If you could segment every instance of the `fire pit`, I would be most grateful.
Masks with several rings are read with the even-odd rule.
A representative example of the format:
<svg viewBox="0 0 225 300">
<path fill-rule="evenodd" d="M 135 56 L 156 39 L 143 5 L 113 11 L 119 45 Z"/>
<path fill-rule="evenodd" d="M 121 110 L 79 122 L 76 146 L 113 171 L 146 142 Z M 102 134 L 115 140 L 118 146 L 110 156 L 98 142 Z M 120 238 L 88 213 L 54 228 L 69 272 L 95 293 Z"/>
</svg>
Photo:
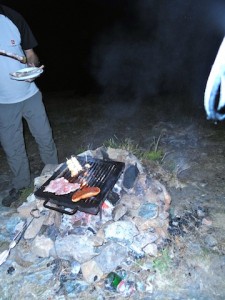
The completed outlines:
<svg viewBox="0 0 225 300">
<path fill-rule="evenodd" d="M 125 281 L 128 284 L 140 280 L 132 276 L 137 273 L 136 259 L 146 262 L 145 267 L 140 270 L 141 285 L 146 291 L 153 286 L 152 280 L 149 285 L 149 278 L 153 273 L 149 272 L 149 265 L 153 265 L 154 260 L 160 255 L 159 251 L 168 243 L 169 209 L 171 198 L 166 189 L 161 183 L 148 174 L 141 162 L 131 153 L 123 149 L 101 148 L 94 150 L 89 150 L 81 154 L 77 158 L 82 166 L 89 164 L 85 178 L 90 186 L 99 186 L 102 192 L 95 197 L 84 201 L 72 202 L 71 194 L 63 195 L 58 195 L 44 191 L 51 181 L 62 177 L 74 181 L 83 179 L 72 177 L 68 168 L 68 164 L 63 163 L 56 169 L 55 165 L 46 165 L 40 177 L 35 178 L 34 185 L 36 189 L 18 209 L 10 227 L 11 233 L 8 237 L 8 217 L 3 218 L 2 232 L 5 232 L 6 240 L 11 241 L 11 236 L 21 229 L 21 223 L 28 222 L 29 226 L 23 234 L 23 239 L 10 251 L 10 255 L 2 266 L 7 282 L 7 289 L 3 291 L 7 299 L 16 292 L 8 288 L 20 285 L 19 298 L 23 299 L 31 289 L 31 283 L 37 282 L 37 290 L 41 287 L 41 291 L 35 291 L 36 295 L 42 295 L 42 299 L 57 298 L 64 295 L 74 299 L 78 298 L 87 299 L 84 294 L 89 295 L 89 291 L 95 286 L 102 287 L 105 297 L 110 297 L 105 285 L 105 278 L 111 272 L 125 270 L 127 274 Z M 41 212 L 37 218 L 31 219 L 31 211 Z M 100 210 L 102 216 L 100 221 L 97 214 Z M 44 203 L 52 208 L 44 208 Z M 68 209 L 73 211 L 68 213 Z"/>
<path fill-rule="evenodd" d="M 53 174 L 41 187 L 36 190 L 34 194 L 38 198 L 44 199 L 44 203 L 43 205 L 47 208 L 55 210 L 59 212 L 71 215 L 75 214 L 78 210 L 83 212 L 92 214 L 97 215 L 100 211 L 100 218 L 101 216 L 101 210 L 102 204 L 110 190 L 111 190 L 124 170 L 125 164 L 121 162 L 110 160 L 106 160 L 98 159 L 91 157 L 79 157 L 78 155 L 77 159 L 83 168 L 88 163 L 90 167 L 85 175 L 85 181 L 88 186 L 99 187 L 101 191 L 97 196 L 75 202 L 72 201 L 73 192 L 63 195 L 57 195 L 53 193 L 49 192 L 45 192 L 44 190 L 51 180 L 58 178 L 63 177 L 69 181 L 75 183 L 75 182 L 80 183 L 84 178 L 84 174 L 77 177 L 71 177 L 71 173 L 69 170 L 66 162 L 61 165 Z M 55 205 L 51 205 L 52 202 Z"/>
</svg>

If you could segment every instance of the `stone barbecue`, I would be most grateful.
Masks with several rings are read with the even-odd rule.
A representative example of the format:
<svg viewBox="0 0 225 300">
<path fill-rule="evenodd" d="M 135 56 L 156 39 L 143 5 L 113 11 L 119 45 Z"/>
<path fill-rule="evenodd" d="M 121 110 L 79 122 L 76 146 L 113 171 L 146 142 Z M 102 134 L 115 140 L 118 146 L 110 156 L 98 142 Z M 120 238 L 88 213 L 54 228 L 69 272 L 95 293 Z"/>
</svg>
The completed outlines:
<svg viewBox="0 0 225 300">
<path fill-rule="evenodd" d="M 17 208 L 17 222 L 14 233 L 20 230 L 25 220 L 29 224 L 18 244 L 12 249 L 9 256 L 4 265 L 11 269 L 12 276 L 16 275 L 17 270 L 22 268 L 24 272 L 35 266 L 40 269 L 40 261 L 47 260 L 51 270 L 52 278 L 58 278 L 58 283 L 54 282 L 55 292 L 59 294 L 66 289 L 69 294 L 80 289 L 87 288 L 93 284 L 98 285 L 103 284 L 107 274 L 116 270 L 126 268 L 137 259 L 148 257 L 157 257 L 168 237 L 169 213 L 171 198 L 163 184 L 148 174 L 136 156 L 126 150 L 101 147 L 94 150 L 88 150 L 78 156 L 90 156 L 97 159 L 106 159 L 125 163 L 125 169 L 101 205 L 101 217 L 97 214 L 91 214 L 78 210 L 74 215 L 65 214 L 53 209 L 49 209 L 43 206 L 43 200 L 38 198 L 32 193 L 21 206 Z M 46 182 L 53 174 L 57 166 L 46 165 L 40 177 L 34 178 L 35 191 Z M 153 289 L 146 277 L 145 291 Z M 39 212 L 35 215 L 31 216 L 31 212 Z M 132 290 L 139 289 L 136 285 Z M 72 288 L 76 281 L 76 288 Z"/>
</svg>

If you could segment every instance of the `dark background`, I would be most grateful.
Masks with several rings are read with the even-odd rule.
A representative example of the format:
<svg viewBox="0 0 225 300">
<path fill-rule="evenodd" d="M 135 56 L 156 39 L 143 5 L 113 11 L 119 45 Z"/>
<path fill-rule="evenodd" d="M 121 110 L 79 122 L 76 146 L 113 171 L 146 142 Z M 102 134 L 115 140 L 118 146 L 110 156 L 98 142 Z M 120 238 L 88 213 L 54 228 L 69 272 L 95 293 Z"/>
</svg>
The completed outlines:
<svg viewBox="0 0 225 300">
<path fill-rule="evenodd" d="M 37 80 L 37 84 L 45 91 L 72 90 L 78 94 L 100 93 L 106 95 L 125 97 L 143 97 L 147 95 L 162 93 L 188 93 L 202 101 L 203 94 L 208 74 L 225 31 L 225 6 L 224 1 L 218 0 L 138 0 L 100 0 L 52 1 L 21 1 L 0 1 L 17 10 L 25 17 L 39 42 L 37 50 L 42 63 L 45 67 L 45 73 Z"/>
</svg>

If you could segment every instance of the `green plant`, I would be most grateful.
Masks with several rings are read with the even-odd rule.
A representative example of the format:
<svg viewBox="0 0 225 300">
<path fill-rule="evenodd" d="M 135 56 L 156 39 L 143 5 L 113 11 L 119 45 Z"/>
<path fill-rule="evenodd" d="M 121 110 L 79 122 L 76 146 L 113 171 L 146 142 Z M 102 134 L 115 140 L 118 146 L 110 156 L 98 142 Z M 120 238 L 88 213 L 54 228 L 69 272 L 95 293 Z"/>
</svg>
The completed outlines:
<svg viewBox="0 0 225 300">
<path fill-rule="evenodd" d="M 104 142 L 103 145 L 106 147 L 110 147 L 115 149 L 119 149 L 126 150 L 132 153 L 138 157 L 136 158 L 142 159 L 155 161 L 159 161 L 163 159 L 164 155 L 163 151 L 160 149 L 158 149 L 161 136 L 161 134 L 157 140 L 154 138 L 152 145 L 149 146 L 150 150 L 143 151 L 145 150 L 141 149 L 139 145 L 134 143 L 134 141 L 129 138 L 125 138 L 124 140 L 120 140 L 115 136 Z"/>
<path fill-rule="evenodd" d="M 145 151 L 142 156 L 142 158 L 147 160 L 158 161 L 162 159 L 164 154 L 163 155 L 163 151 L 162 150 L 158 150 L 156 151 Z"/>
<path fill-rule="evenodd" d="M 171 259 L 169 255 L 169 252 L 167 248 L 165 248 L 164 250 L 163 248 L 161 255 L 155 259 L 153 261 L 153 267 L 156 271 L 163 272 L 169 269 L 169 267 L 171 263 Z"/>
<path fill-rule="evenodd" d="M 139 145 L 134 143 L 134 141 L 129 138 L 125 138 L 124 140 L 119 140 L 116 136 L 113 138 L 111 138 L 102 144 L 106 147 L 110 147 L 112 148 L 126 150 L 132 153 L 138 157 L 141 157 L 142 153 L 142 152 L 139 147 Z"/>
<path fill-rule="evenodd" d="M 77 155 L 86 151 L 86 148 L 83 146 L 81 146 L 77 148 L 75 154 Z"/>
<path fill-rule="evenodd" d="M 145 151 L 142 156 L 142 158 L 147 160 L 158 161 L 163 159 L 164 155 L 163 151 L 160 149 L 159 148 L 159 144 L 162 134 L 162 132 L 157 139 L 154 136 L 153 141 L 151 145 L 149 151 Z"/>
<path fill-rule="evenodd" d="M 24 189 L 23 188 L 21 195 L 20 194 L 20 199 L 27 199 L 28 196 L 33 193 L 33 187 L 28 187 Z"/>
</svg>

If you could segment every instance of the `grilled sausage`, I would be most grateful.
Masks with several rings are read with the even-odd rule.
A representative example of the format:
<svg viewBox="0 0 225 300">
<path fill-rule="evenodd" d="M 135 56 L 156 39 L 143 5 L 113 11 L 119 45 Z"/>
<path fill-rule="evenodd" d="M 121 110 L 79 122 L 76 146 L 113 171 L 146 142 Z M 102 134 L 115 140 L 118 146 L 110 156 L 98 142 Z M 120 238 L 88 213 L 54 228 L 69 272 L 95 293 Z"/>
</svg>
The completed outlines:
<svg viewBox="0 0 225 300">
<path fill-rule="evenodd" d="M 100 192 L 101 191 L 99 187 L 96 187 L 84 186 L 82 189 L 75 191 L 73 195 L 72 196 L 72 201 L 75 202 L 76 202 L 82 199 L 85 199 L 98 195 Z"/>
</svg>

